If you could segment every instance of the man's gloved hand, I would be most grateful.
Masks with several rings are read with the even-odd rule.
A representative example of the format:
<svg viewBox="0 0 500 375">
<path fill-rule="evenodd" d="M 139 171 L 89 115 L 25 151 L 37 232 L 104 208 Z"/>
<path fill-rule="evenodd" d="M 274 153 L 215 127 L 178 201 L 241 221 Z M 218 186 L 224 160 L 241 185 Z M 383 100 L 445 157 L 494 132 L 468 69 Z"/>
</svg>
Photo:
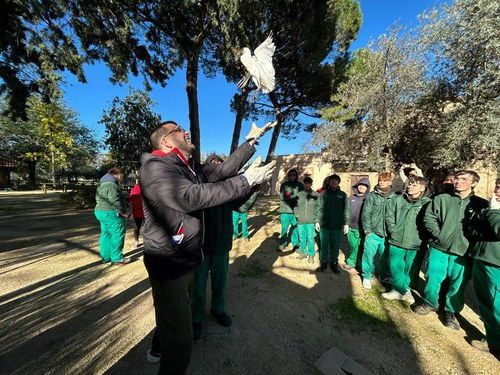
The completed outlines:
<svg viewBox="0 0 500 375">
<path fill-rule="evenodd" d="M 489 203 L 490 210 L 491 209 L 500 209 L 500 201 L 497 201 L 496 196 L 495 194 L 494 194 Z"/>
<path fill-rule="evenodd" d="M 266 165 L 261 166 L 262 158 L 258 157 L 251 165 L 243 174 L 246 179 L 251 187 L 255 185 L 260 184 L 265 181 L 271 178 L 273 172 L 276 166 L 276 161 L 274 160 Z"/>
<path fill-rule="evenodd" d="M 319 223 L 315 223 L 315 230 L 319 232 L 320 230 L 320 224 Z"/>
<path fill-rule="evenodd" d="M 256 141 L 260 138 L 269 130 L 275 127 L 277 123 L 277 121 L 276 121 L 272 123 L 269 122 L 261 128 L 257 127 L 256 123 L 252 123 L 252 125 L 251 129 L 249 133 L 245 138 L 247 140 L 255 139 Z"/>
<path fill-rule="evenodd" d="M 343 234 L 346 235 L 348 233 L 349 229 L 349 224 L 348 226 L 347 224 L 343 226 Z"/>
</svg>

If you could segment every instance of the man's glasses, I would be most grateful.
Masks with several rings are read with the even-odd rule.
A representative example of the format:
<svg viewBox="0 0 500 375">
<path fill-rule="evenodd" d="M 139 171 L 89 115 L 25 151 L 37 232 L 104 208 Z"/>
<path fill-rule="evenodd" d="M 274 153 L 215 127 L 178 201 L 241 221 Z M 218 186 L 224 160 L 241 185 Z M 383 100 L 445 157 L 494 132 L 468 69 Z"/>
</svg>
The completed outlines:
<svg viewBox="0 0 500 375">
<path fill-rule="evenodd" d="M 173 133 L 180 132 L 185 133 L 185 130 L 181 127 L 177 125 L 176 127 L 167 133 L 164 137 L 165 137 Z"/>
</svg>

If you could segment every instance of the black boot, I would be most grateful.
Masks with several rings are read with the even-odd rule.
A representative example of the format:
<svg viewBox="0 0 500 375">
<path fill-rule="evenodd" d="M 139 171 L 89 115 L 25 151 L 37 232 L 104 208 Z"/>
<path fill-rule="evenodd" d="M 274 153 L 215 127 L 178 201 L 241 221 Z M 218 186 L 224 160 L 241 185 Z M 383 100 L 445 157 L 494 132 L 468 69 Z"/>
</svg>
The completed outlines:
<svg viewBox="0 0 500 375">
<path fill-rule="evenodd" d="M 338 268 L 338 263 L 334 262 L 335 263 L 331 263 L 330 267 L 333 272 L 333 273 L 337 274 L 341 273 L 340 272 Z"/>
<path fill-rule="evenodd" d="M 319 267 L 315 269 L 317 270 L 314 271 L 319 272 L 323 272 L 327 267 L 327 263 L 325 263 L 321 262 Z"/>
</svg>

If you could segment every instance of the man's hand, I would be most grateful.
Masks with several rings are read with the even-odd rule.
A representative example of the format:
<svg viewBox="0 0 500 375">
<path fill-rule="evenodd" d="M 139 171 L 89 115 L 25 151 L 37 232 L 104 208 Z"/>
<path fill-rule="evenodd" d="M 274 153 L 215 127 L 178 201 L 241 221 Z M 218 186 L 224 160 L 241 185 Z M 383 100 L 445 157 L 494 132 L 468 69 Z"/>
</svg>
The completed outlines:
<svg viewBox="0 0 500 375">
<path fill-rule="evenodd" d="M 319 232 L 320 230 L 320 224 L 319 223 L 315 223 L 315 230 Z"/>
<path fill-rule="evenodd" d="M 261 128 L 257 127 L 256 123 L 252 123 L 252 125 L 251 129 L 249 133 L 244 139 L 249 140 L 253 139 L 256 141 L 260 138 L 268 131 L 276 126 L 277 122 L 276 120 L 275 122 L 271 123 L 269 122 Z"/>
<path fill-rule="evenodd" d="M 347 224 L 343 226 L 343 234 L 346 235 L 348 233 L 349 229 L 349 224 L 348 226 Z"/>
<path fill-rule="evenodd" d="M 258 157 L 252 164 L 242 175 L 247 178 L 247 180 L 250 186 L 255 186 L 253 185 L 261 184 L 265 181 L 271 178 L 276 166 L 276 161 L 274 160 L 266 165 L 261 166 L 262 158 Z"/>
</svg>

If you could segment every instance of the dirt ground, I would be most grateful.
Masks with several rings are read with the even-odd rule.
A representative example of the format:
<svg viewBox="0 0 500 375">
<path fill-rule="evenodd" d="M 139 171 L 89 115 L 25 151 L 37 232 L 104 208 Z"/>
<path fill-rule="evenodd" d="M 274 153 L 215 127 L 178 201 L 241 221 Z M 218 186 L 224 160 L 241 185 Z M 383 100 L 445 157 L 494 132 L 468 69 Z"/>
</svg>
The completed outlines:
<svg viewBox="0 0 500 375">
<path fill-rule="evenodd" d="M 333 346 L 353 358 L 375 374 L 500 374 L 500 362 L 490 354 L 480 352 L 468 345 L 468 340 L 481 337 L 484 328 L 478 314 L 473 296 L 470 292 L 461 319 L 462 330 L 454 331 L 444 327 L 437 315 L 416 316 L 406 304 L 379 298 L 384 286 L 376 283 L 371 291 L 362 290 L 357 271 L 343 271 L 336 276 L 328 269 L 323 275 L 312 272 L 317 265 L 298 260 L 290 251 L 280 256 L 276 251 L 279 227 L 278 204 L 276 198 L 260 198 L 249 219 L 251 242 L 236 240 L 232 251 L 227 296 L 227 311 L 233 318 L 232 328 L 222 328 L 208 315 L 203 325 L 202 340 L 195 341 L 189 375 L 230 374 L 313 374 L 313 362 Z M 45 194 L 0 192 L 0 374 L 155 374 L 158 366 L 147 363 L 146 358 L 154 326 L 152 299 L 146 272 L 142 262 L 142 248 L 132 249 L 132 221 L 130 221 L 124 252 L 135 261 L 125 266 L 101 265 L 98 253 L 99 227 L 92 210 L 77 210 L 61 205 L 58 192 Z"/>
</svg>

